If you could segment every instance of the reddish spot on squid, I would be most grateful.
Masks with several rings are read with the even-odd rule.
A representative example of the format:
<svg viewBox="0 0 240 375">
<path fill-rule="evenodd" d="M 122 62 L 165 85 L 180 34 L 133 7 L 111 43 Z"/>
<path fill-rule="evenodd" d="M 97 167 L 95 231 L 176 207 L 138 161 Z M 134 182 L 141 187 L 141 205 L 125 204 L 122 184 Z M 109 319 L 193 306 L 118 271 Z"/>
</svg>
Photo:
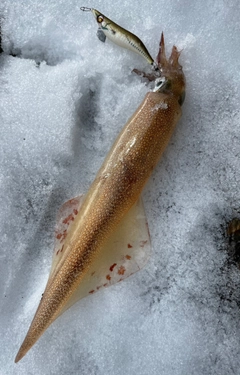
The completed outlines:
<svg viewBox="0 0 240 375">
<path fill-rule="evenodd" d="M 130 255 L 126 255 L 125 257 L 128 261 L 129 259 L 130 261 L 131 257 Z"/>
<path fill-rule="evenodd" d="M 60 242 L 62 243 L 66 237 L 67 235 L 67 230 L 64 230 L 63 235 L 62 233 L 62 238 Z"/>
<path fill-rule="evenodd" d="M 106 277 L 107 280 L 111 280 L 111 276 L 108 274 Z"/>
<path fill-rule="evenodd" d="M 59 232 L 56 236 L 57 239 L 60 239 L 62 236 L 61 232 L 60 234 Z"/>
<path fill-rule="evenodd" d="M 63 224 L 65 224 L 69 225 L 70 220 L 71 221 L 75 221 L 74 220 L 73 214 L 71 214 L 63 220 Z"/>
<path fill-rule="evenodd" d="M 120 275 L 124 275 L 124 274 L 126 270 L 124 266 L 120 266 L 118 270 L 118 274 Z"/>
<path fill-rule="evenodd" d="M 88 294 L 92 294 L 96 291 L 92 290 L 88 292 L 90 293 Z"/>
<path fill-rule="evenodd" d="M 73 212 L 76 216 L 78 214 L 78 210 L 76 209 L 74 209 Z"/>
<path fill-rule="evenodd" d="M 117 264 L 115 263 L 108 269 L 112 272 L 114 268 Z"/>
<path fill-rule="evenodd" d="M 69 203 L 72 204 L 78 204 L 78 200 L 74 198 L 70 200 Z"/>
<path fill-rule="evenodd" d="M 128 244 L 128 248 L 132 248 L 133 246 L 130 244 Z"/>
<path fill-rule="evenodd" d="M 104 286 L 105 287 L 109 284 L 106 283 L 102 285 Z"/>
</svg>

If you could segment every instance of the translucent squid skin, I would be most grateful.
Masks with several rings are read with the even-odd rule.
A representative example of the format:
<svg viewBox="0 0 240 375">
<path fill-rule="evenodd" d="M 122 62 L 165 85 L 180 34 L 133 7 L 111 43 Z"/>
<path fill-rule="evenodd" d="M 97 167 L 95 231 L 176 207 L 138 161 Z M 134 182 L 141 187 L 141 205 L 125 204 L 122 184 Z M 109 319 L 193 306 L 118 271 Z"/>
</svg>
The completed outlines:
<svg viewBox="0 0 240 375">
<path fill-rule="evenodd" d="M 33 345 L 54 320 L 59 316 L 93 260 L 101 250 L 106 240 L 111 234 L 124 216 L 139 198 L 144 186 L 165 149 L 174 130 L 175 126 L 181 115 L 180 99 L 185 88 L 184 77 L 176 53 L 171 55 L 174 61 L 170 60 L 169 65 L 165 65 L 165 76 L 172 80 L 172 84 L 161 92 L 148 92 L 140 105 L 124 127 L 117 138 L 84 199 L 83 204 L 65 240 L 65 254 L 50 277 L 43 296 L 26 337 L 17 355 L 15 362 L 19 361 Z M 162 42 L 162 53 L 165 44 Z M 162 59 L 159 55 L 158 63 Z M 173 73 L 170 72 L 173 66 Z"/>
</svg>

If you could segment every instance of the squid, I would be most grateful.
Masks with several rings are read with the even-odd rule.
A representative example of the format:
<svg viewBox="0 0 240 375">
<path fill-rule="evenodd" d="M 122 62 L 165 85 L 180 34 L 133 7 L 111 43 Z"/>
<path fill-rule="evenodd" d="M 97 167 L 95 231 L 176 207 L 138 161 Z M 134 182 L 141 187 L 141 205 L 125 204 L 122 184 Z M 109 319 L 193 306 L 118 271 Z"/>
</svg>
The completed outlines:
<svg viewBox="0 0 240 375">
<path fill-rule="evenodd" d="M 179 63 L 180 52 L 174 45 L 170 57 L 166 57 L 163 33 L 160 40 L 159 51 L 156 60 L 157 69 L 153 71 L 155 85 L 154 89 L 148 92 L 142 102 L 127 122 L 113 144 L 100 169 L 86 194 L 71 199 L 62 206 L 58 214 L 55 237 L 56 241 L 50 273 L 45 290 L 29 329 L 16 357 L 15 362 L 19 361 L 37 341 L 44 332 L 59 316 L 80 299 L 118 282 L 138 271 L 147 263 L 150 255 L 150 240 L 147 222 L 141 198 L 141 193 L 154 168 L 158 162 L 166 147 L 177 123 L 181 116 L 181 108 L 185 95 L 185 79 L 182 67 Z M 104 27 L 102 19 L 108 24 L 106 17 L 91 10 Z M 135 39 L 132 34 L 124 30 L 129 40 Z M 146 50 L 141 43 L 139 48 L 143 50 L 146 58 Z M 122 30 L 118 29 L 121 37 Z M 151 58 L 147 58 L 152 65 Z"/>
</svg>

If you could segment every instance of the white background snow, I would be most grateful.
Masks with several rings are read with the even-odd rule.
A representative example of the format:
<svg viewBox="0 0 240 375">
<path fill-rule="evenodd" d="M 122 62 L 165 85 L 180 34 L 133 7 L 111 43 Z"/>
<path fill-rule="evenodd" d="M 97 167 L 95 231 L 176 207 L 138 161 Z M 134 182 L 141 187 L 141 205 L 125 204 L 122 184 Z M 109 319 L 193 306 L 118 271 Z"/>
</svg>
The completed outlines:
<svg viewBox="0 0 240 375">
<path fill-rule="evenodd" d="M 0 208 L 1 247 L 0 280 L 1 295 L 0 338 L 0 375 L 38 375 L 42 374 L 121 375 L 213 375 L 240 374 L 240 271 L 227 261 L 227 242 L 224 232 L 227 222 L 240 212 L 240 175 L 239 164 L 240 142 L 240 53 L 239 46 L 240 24 L 240 4 L 238 0 L 189 1 L 185 0 L 89 1 L 10 0 L 1 2 L 0 11 L 4 18 L 2 28 L 4 53 L 0 57 Z M 187 90 L 182 117 L 167 149 L 144 191 L 144 200 L 151 233 L 153 252 L 147 267 L 123 282 L 80 301 L 54 323 L 20 363 L 14 365 L 14 359 L 34 314 L 44 289 L 51 263 L 56 213 L 63 202 L 87 190 L 115 137 L 142 100 L 148 89 L 138 76 L 131 73 L 132 68 L 145 69 L 147 64 L 141 57 L 108 42 L 102 44 L 96 37 L 97 25 L 92 15 L 80 11 L 80 6 L 94 7 L 141 38 L 153 56 L 157 55 L 160 32 L 164 31 L 168 53 L 174 43 L 182 49 L 181 60 L 186 76 Z M 21 53 L 21 57 L 8 56 L 10 50 Z"/>
</svg>

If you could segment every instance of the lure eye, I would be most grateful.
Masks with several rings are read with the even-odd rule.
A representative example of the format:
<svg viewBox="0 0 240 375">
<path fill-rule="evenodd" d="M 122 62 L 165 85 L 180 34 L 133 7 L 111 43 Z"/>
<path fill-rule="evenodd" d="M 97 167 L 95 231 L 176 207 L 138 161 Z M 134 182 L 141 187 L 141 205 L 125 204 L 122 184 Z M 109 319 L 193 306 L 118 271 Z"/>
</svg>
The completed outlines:
<svg viewBox="0 0 240 375">
<path fill-rule="evenodd" d="M 97 17 L 97 21 L 98 23 L 102 23 L 104 19 L 102 15 L 100 15 Z"/>
</svg>

